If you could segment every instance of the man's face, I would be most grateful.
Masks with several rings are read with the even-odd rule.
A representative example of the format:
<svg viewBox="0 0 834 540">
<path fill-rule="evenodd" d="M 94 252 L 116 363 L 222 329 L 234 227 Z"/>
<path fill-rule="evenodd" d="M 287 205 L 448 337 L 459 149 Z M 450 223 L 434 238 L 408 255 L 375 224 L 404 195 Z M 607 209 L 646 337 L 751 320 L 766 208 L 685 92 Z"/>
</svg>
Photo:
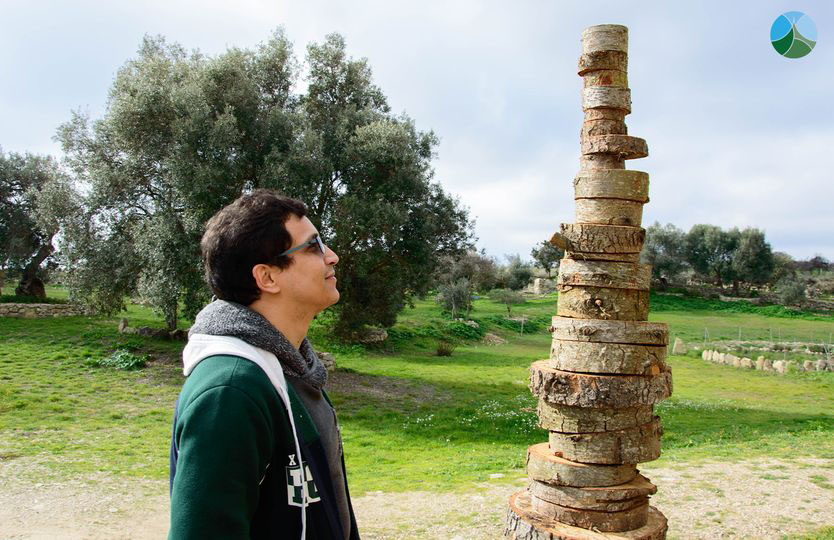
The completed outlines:
<svg viewBox="0 0 834 540">
<path fill-rule="evenodd" d="M 292 260 L 292 264 L 278 273 L 276 279 L 281 290 L 280 297 L 287 305 L 304 312 L 311 310 L 317 313 L 334 304 L 339 300 L 340 294 L 336 287 L 335 266 L 340 258 L 328 247 L 324 255 L 315 243 L 288 255 Z M 298 246 L 310 240 L 319 233 L 308 217 L 299 218 L 293 214 L 284 225 L 292 238 L 291 247 Z"/>
</svg>

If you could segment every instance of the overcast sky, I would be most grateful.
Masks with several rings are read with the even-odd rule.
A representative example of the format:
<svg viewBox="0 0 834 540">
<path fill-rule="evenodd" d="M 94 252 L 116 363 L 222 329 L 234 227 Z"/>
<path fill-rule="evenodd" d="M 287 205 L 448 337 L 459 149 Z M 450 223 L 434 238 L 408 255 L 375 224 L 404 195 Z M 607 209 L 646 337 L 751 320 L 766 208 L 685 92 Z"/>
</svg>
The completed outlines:
<svg viewBox="0 0 834 540">
<path fill-rule="evenodd" d="M 834 3 L 821 1 L 690 2 L 422 1 L 206 1 L 3 1 L 0 21 L 0 146 L 6 151 L 60 154 L 52 135 L 73 109 L 85 109 L 95 118 L 102 114 L 115 71 L 136 52 L 144 34 L 160 34 L 189 48 L 216 55 L 231 46 L 253 47 L 282 25 L 301 57 L 307 44 L 335 31 L 345 36 L 351 56 L 367 58 L 395 113 L 406 112 L 422 130 L 434 130 L 441 140 L 434 164 L 437 181 L 469 207 L 477 222 L 478 245 L 497 257 L 516 252 L 528 258 L 531 247 L 573 219 L 572 180 L 578 169 L 581 79 L 575 73 L 582 29 L 594 24 L 615 23 L 630 27 L 629 81 L 634 111 L 626 118 L 630 134 L 647 139 L 651 156 L 626 163 L 628 168 L 650 172 L 650 202 L 644 209 L 644 225 L 670 222 L 686 230 L 695 223 L 764 228 L 773 248 L 803 259 L 818 253 L 834 260 Z M 785 11 L 803 11 L 816 23 L 819 44 L 807 57 L 792 60 L 779 56 L 769 42 L 771 23 Z"/>
</svg>

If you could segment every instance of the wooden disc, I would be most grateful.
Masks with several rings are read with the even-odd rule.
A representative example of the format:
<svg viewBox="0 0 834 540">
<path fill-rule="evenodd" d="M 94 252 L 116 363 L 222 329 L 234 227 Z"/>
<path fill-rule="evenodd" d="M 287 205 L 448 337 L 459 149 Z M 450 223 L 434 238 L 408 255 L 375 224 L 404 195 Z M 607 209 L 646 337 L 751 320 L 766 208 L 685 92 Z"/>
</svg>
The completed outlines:
<svg viewBox="0 0 834 540">
<path fill-rule="evenodd" d="M 628 60 L 627 53 L 622 51 L 597 51 L 588 53 L 581 55 L 578 62 L 578 75 L 583 76 L 589 72 L 597 70 L 617 70 L 627 72 Z"/>
<path fill-rule="evenodd" d="M 581 172 L 574 179 L 574 191 L 576 199 L 590 198 L 619 199 L 644 203 L 648 202 L 649 176 L 646 172 L 631 170 L 594 170 L 596 171 Z"/>
<path fill-rule="evenodd" d="M 654 375 L 666 370 L 667 345 L 643 345 L 570 341 L 554 338 L 552 342 L 550 356 L 550 365 L 555 368 L 564 371 L 587 373 L 594 373 L 646 375 Z"/>
<path fill-rule="evenodd" d="M 576 509 L 560 506 L 538 498 L 530 494 L 530 501 L 533 511 L 543 516 L 566 524 L 602 532 L 611 532 L 631 530 L 641 527 L 646 524 L 648 517 L 648 499 L 643 500 L 639 505 L 626 510 L 615 512 L 610 512 Z"/>
<path fill-rule="evenodd" d="M 598 253 L 578 252 L 566 251 L 565 258 L 577 260 L 611 262 L 626 262 L 637 263 L 640 259 L 640 253 L 628 253 L 624 254 L 608 253 Z"/>
<path fill-rule="evenodd" d="M 634 464 L 607 465 L 592 465 L 572 462 L 556 455 L 549 449 L 549 444 L 546 442 L 530 446 L 527 455 L 527 474 L 530 479 L 554 485 L 561 485 L 577 487 L 583 487 L 612 486 L 627 483 L 634 479 L 638 473 Z"/>
<path fill-rule="evenodd" d="M 628 114 L 624 111 L 619 109 L 603 108 L 598 108 L 594 109 L 588 109 L 584 111 L 584 122 L 603 120 L 609 120 L 624 121 L 625 117 Z"/>
<path fill-rule="evenodd" d="M 565 238 L 567 245 L 567 250 L 577 253 L 586 253 L 597 254 L 601 253 L 620 254 L 639 254 L 645 238 L 645 229 L 638 227 L 626 227 L 622 226 L 573 223 L 563 223 L 560 227 L 560 233 Z"/>
<path fill-rule="evenodd" d="M 651 266 L 646 264 L 586 261 L 566 259 L 560 262 L 557 284 L 563 286 L 590 286 L 641 290 L 648 291 L 650 287 L 651 273 Z"/>
<path fill-rule="evenodd" d="M 554 340 L 581 341 L 607 343 L 639 344 L 646 345 L 668 345 L 668 329 L 666 323 L 661 323 L 638 321 L 598 321 L 567 318 L 554 316 L 550 329 Z"/>
<path fill-rule="evenodd" d="M 627 126 L 623 120 L 610 120 L 602 119 L 604 120 L 584 121 L 580 133 L 580 140 L 593 136 L 613 134 L 628 134 Z"/>
<path fill-rule="evenodd" d="M 653 418 L 653 406 L 649 405 L 630 408 L 608 409 L 596 409 L 567 406 L 549 403 L 543 400 L 539 400 L 537 409 L 538 423 L 540 427 L 549 431 L 556 431 L 566 433 L 583 433 L 600 432 L 631 428 L 651 422 Z"/>
<path fill-rule="evenodd" d="M 606 70 L 597 70 L 588 72 L 583 75 L 583 83 L 584 87 L 597 86 L 611 86 L 623 88 L 628 88 L 627 72 L 613 69 Z"/>
<path fill-rule="evenodd" d="M 580 157 L 580 171 L 617 170 L 621 170 L 625 168 L 625 160 L 618 155 L 608 154 L 582 154 Z"/>
<path fill-rule="evenodd" d="M 582 104 L 583 110 L 598 108 L 610 108 L 622 110 L 627 113 L 631 111 L 631 98 L 630 89 L 611 86 L 589 86 L 582 89 Z"/>
<path fill-rule="evenodd" d="M 581 154 L 614 154 L 625 160 L 642 158 L 648 156 L 648 146 L 644 139 L 628 135 L 612 134 L 607 135 L 600 135 L 581 139 Z"/>
<path fill-rule="evenodd" d="M 649 292 L 630 289 L 592 287 L 583 286 L 558 286 L 557 315 L 564 317 L 570 317 L 584 319 L 643 321 L 647 320 L 649 309 Z"/>
<path fill-rule="evenodd" d="M 604 464 L 640 463 L 656 460 L 660 456 L 662 429 L 659 417 L 655 417 L 651 422 L 637 427 L 613 431 L 589 433 L 564 433 L 552 431 L 549 434 L 549 444 L 552 451 L 566 459 L 583 463 Z"/>
<path fill-rule="evenodd" d="M 536 361 L 531 365 L 530 390 L 537 397 L 554 404 L 578 407 L 599 408 L 628 408 L 643 405 L 652 405 L 669 397 L 672 392 L 672 381 L 670 368 L 653 376 L 629 375 L 612 375 L 577 373 L 558 370 L 551 367 L 548 360 Z"/>
<path fill-rule="evenodd" d="M 606 24 L 590 26 L 581 33 L 582 53 L 591 53 L 599 51 L 616 51 L 627 52 L 628 48 L 628 28 L 622 25 Z"/>
<path fill-rule="evenodd" d="M 507 524 L 504 533 L 504 537 L 513 540 L 665 540 L 667 530 L 667 521 L 664 515 L 654 507 L 649 506 L 646 524 L 639 528 L 628 531 L 618 532 L 599 532 L 569 525 L 560 522 L 543 516 L 533 510 L 530 499 L 529 491 L 525 489 L 510 496 Z"/>
<path fill-rule="evenodd" d="M 536 481 L 531 481 L 529 489 L 532 495 L 552 503 L 572 508 L 605 511 L 617 511 L 624 510 L 637 505 L 638 501 L 645 500 L 657 491 L 657 487 L 646 478 L 640 474 L 631 481 L 617 486 L 576 488 L 576 487 L 552 485 Z"/>
<path fill-rule="evenodd" d="M 618 199 L 606 199 L 597 198 L 593 199 L 577 199 L 575 210 L 575 223 L 584 223 L 640 227 L 642 223 L 643 203 Z"/>
</svg>

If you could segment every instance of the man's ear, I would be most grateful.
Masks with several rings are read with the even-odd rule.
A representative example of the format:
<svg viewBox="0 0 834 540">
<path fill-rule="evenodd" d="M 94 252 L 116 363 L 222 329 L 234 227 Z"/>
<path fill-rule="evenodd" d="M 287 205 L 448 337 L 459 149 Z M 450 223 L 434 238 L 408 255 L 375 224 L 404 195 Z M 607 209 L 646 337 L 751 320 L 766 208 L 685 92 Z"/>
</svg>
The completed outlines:
<svg viewBox="0 0 834 540">
<path fill-rule="evenodd" d="M 277 274 L 281 271 L 275 267 L 264 264 L 257 264 L 252 269 L 252 274 L 256 282 L 257 287 L 264 292 L 275 294 L 280 292 L 280 287 L 276 279 Z"/>
</svg>

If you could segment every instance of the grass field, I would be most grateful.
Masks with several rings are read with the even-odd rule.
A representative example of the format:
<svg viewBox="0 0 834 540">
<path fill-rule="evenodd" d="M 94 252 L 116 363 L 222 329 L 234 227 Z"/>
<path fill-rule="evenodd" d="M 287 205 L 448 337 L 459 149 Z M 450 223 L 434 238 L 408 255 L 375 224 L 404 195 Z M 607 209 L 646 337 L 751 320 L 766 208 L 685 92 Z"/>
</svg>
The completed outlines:
<svg viewBox="0 0 834 540">
<path fill-rule="evenodd" d="M 555 310 L 555 296 L 530 301 L 513 309 L 513 314 L 529 317 L 522 335 L 517 322 L 505 320 L 506 308 L 485 299 L 478 300 L 471 316 L 482 324 L 479 330 L 443 318 L 433 301 L 421 301 L 402 315 L 385 349 L 371 351 L 328 341 L 326 316 L 315 324 L 310 337 L 319 348 L 336 352 L 338 367 L 331 392 L 341 420 L 352 492 L 468 489 L 495 473 L 522 475 L 526 445 L 546 440 L 546 433 L 535 426 L 535 401 L 527 389 L 528 364 L 547 355 L 550 340 L 546 330 L 548 318 Z M 126 476 L 166 478 L 172 409 L 182 381 L 179 363 L 180 343 L 116 333 L 117 318 L 76 318 L 41 320 L 0 319 L 0 463 L 22 456 L 35 456 L 56 479 L 97 471 Z M 767 455 L 820 457 L 834 460 L 834 373 L 801 373 L 782 376 L 715 365 L 690 357 L 671 357 L 675 388 L 673 397 L 658 407 L 665 427 L 661 465 L 716 459 L 734 460 Z M 671 334 L 695 341 L 702 337 L 704 325 L 733 337 L 739 326 L 752 333 L 777 328 L 785 335 L 826 337 L 834 328 L 834 318 L 763 311 L 734 312 L 732 306 L 694 305 L 688 299 L 654 298 L 658 308 L 651 319 L 669 323 Z M 118 348 L 149 356 L 151 362 L 145 369 L 127 372 L 92 366 L 92 361 L 109 355 Z M 131 306 L 126 315 L 132 326 L 161 326 L 160 320 L 142 306 Z M 451 357 L 435 356 L 436 340 L 452 334 L 462 341 Z M 487 329 L 509 339 L 507 344 L 487 347 L 477 338 Z"/>
</svg>

